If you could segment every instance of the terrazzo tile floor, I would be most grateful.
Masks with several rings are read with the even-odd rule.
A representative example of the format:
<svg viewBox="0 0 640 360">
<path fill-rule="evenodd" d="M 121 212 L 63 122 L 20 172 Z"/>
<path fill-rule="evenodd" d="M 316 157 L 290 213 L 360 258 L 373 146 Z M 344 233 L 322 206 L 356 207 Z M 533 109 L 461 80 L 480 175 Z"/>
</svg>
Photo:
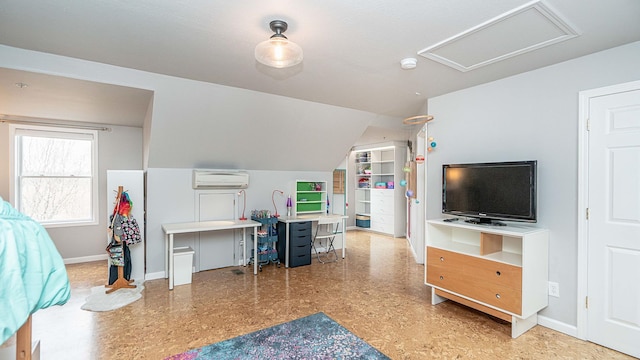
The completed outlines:
<svg viewBox="0 0 640 360">
<path fill-rule="evenodd" d="M 191 284 L 178 286 L 172 291 L 168 290 L 166 278 L 144 282 L 143 298 L 125 307 L 109 312 L 91 312 L 80 309 L 92 287 L 104 284 L 107 274 L 105 261 L 67 265 L 72 288 L 72 297 L 67 304 L 38 311 L 33 318 L 33 337 L 41 341 L 41 356 L 42 360 L 69 359 L 157 359 L 285 322 L 321 311 L 392 359 L 632 359 L 620 353 L 537 325 L 518 339 L 511 339 L 509 324 L 452 302 L 430 306 L 430 289 L 424 285 L 424 266 L 416 264 L 405 239 L 388 237 L 361 231 L 349 231 L 347 258 L 324 264 L 314 261 L 311 265 L 287 269 L 268 265 L 255 277 L 249 268 L 240 267 L 226 268 L 195 273 Z"/>
</svg>

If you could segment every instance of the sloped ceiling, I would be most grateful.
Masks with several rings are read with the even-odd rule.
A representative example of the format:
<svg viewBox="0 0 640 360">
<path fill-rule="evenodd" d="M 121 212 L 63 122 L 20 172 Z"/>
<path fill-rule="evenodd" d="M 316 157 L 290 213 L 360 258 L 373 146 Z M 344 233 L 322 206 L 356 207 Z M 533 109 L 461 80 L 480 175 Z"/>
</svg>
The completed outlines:
<svg viewBox="0 0 640 360">
<path fill-rule="evenodd" d="M 360 135 L 380 138 L 402 136 L 410 131 L 397 128 L 397 122 L 405 117 L 423 113 L 427 98 L 513 75 L 628 43 L 640 40 L 640 2 L 635 0 L 595 0 L 588 3 L 572 0 L 527 1 L 523 0 L 442 1 L 328 0 L 250 0 L 246 1 L 194 0 L 183 2 L 171 0 L 105 1 L 88 0 L 75 2 L 4 1 L 0 3 L 0 45 L 59 55 L 291 98 L 304 101 L 360 111 L 389 123 L 389 134 L 383 134 L 384 124 L 368 129 L 360 116 L 349 116 L 354 123 L 346 126 L 353 134 L 340 138 L 346 141 L 355 134 L 355 143 L 362 143 Z M 152 92 L 97 83 L 92 91 L 91 83 L 47 74 L 40 87 L 37 72 L 15 74 L 10 72 L 33 69 L 17 68 L 0 70 L 0 114 L 86 121 L 141 127 Z M 417 54 L 421 51 L 530 3 L 541 3 L 578 31 L 576 37 L 464 72 Z M 286 35 L 304 49 L 304 63 L 292 68 L 276 70 L 258 64 L 253 57 L 254 46 L 272 35 L 267 24 L 276 18 L 290 23 Z M 301 133 L 314 132 L 318 119 L 304 121 L 294 112 L 263 113 L 270 107 L 264 107 L 260 118 L 269 119 L 272 126 L 294 126 Z M 178 124 L 152 122 L 151 135 L 160 140 L 183 129 L 202 129 L 202 124 L 185 124 L 189 118 Z M 222 126 L 229 129 L 224 141 L 255 144 L 269 142 L 250 131 L 239 131 L 236 121 Z M 481 49 L 517 41 L 521 34 L 496 31 L 486 44 L 474 44 Z M 182 143 L 186 159 L 189 154 L 216 150 L 207 143 L 212 137 Z M 417 57 L 417 67 L 412 70 L 401 70 L 399 62 L 406 57 Z M 335 124 L 351 121 L 341 113 Z M 16 89 L 16 82 L 28 83 L 27 89 Z M 38 90 L 34 98 L 29 99 L 29 90 Z M 218 126 L 227 120 L 217 117 Z"/>
<path fill-rule="evenodd" d="M 134 88 L 32 72 L 5 68 L 0 68 L 0 114 L 6 114 L 21 117 L 37 118 L 127 126 L 142 127 L 147 110 L 153 95 L 152 91 Z"/>
</svg>

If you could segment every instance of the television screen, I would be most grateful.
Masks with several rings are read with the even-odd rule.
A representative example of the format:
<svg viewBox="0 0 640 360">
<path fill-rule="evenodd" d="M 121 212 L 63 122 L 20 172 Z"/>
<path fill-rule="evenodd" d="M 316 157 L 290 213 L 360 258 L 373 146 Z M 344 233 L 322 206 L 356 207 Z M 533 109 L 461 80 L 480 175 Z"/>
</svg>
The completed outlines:
<svg viewBox="0 0 640 360">
<path fill-rule="evenodd" d="M 536 161 L 516 161 L 512 162 L 479 163 L 473 164 L 443 164 L 442 213 L 470 217 L 470 222 L 490 223 L 494 220 L 501 220 L 533 222 L 537 222 L 536 203 Z"/>
</svg>

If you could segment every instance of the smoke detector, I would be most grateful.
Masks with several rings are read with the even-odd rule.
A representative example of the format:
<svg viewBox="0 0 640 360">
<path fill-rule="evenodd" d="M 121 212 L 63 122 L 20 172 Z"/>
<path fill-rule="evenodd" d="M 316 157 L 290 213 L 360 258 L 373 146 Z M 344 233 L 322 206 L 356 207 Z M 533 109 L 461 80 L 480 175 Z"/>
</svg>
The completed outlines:
<svg viewBox="0 0 640 360">
<path fill-rule="evenodd" d="M 417 63 L 417 59 L 415 58 L 405 58 L 400 61 L 401 67 L 402 69 L 407 70 L 413 69 L 416 67 Z"/>
</svg>

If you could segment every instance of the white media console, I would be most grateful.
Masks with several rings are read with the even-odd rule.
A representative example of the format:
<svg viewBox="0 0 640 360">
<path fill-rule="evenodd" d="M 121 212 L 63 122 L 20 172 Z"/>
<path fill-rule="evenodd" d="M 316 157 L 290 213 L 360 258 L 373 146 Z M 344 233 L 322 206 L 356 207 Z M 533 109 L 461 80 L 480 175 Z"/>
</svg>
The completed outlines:
<svg viewBox="0 0 640 360">
<path fill-rule="evenodd" d="M 428 220 L 427 225 L 427 234 L 425 278 L 426 284 L 432 287 L 432 304 L 435 305 L 448 299 L 512 323 L 511 336 L 516 338 L 537 324 L 537 313 L 548 305 L 548 230 L 524 225 L 514 225 L 500 226 L 469 224 L 461 220 L 450 222 L 442 220 Z"/>
</svg>

